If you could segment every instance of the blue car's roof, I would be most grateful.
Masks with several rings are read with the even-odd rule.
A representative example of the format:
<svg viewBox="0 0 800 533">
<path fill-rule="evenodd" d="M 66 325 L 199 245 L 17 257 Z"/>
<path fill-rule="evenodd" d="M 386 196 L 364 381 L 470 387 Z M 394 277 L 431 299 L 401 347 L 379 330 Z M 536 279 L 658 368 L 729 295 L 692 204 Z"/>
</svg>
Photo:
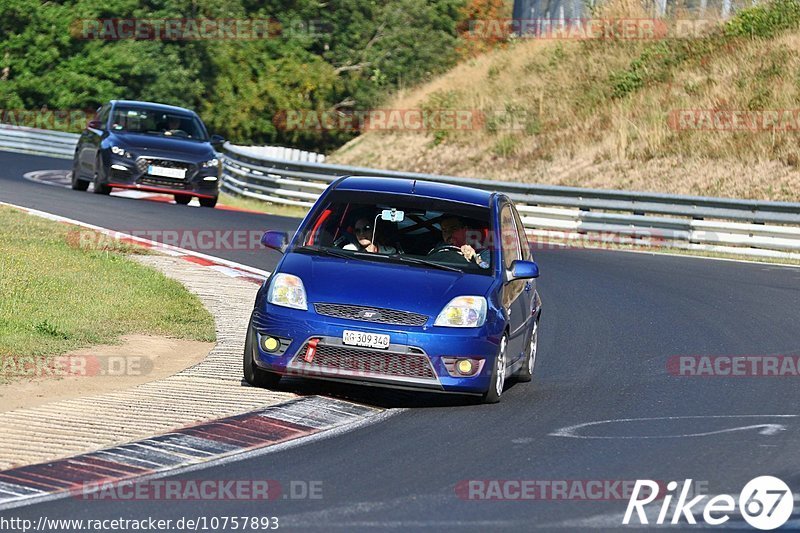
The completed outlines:
<svg viewBox="0 0 800 533">
<path fill-rule="evenodd" d="M 337 184 L 336 190 L 369 191 L 402 194 L 410 194 L 441 199 L 487 207 L 490 205 L 491 192 L 473 188 L 434 182 L 404 178 L 372 177 L 361 177 L 351 176 L 345 178 Z"/>
<path fill-rule="evenodd" d="M 195 113 L 188 109 L 176 106 L 152 102 L 142 101 L 118 100 L 111 100 L 112 105 L 121 105 L 135 107 L 145 107 L 150 109 L 154 109 L 166 112 L 176 112 L 194 115 Z"/>
</svg>

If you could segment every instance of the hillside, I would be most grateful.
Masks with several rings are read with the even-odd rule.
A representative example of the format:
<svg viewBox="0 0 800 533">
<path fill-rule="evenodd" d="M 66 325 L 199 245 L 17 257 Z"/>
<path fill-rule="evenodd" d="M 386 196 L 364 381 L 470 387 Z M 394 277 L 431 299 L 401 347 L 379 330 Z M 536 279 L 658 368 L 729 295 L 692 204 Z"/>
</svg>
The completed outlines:
<svg viewBox="0 0 800 533">
<path fill-rule="evenodd" d="M 487 118 L 480 128 L 418 132 L 400 131 L 367 131 L 332 154 L 329 162 L 525 182 L 719 196 L 800 201 L 800 152 L 797 140 L 800 133 L 800 1 L 782 0 L 743 11 L 729 21 L 688 30 L 685 21 L 667 21 L 666 38 L 628 40 L 520 39 L 461 64 L 431 82 L 401 94 L 384 107 L 392 109 L 450 109 L 474 111 Z M 621 16 L 611 10 L 598 16 L 609 18 Z M 626 10 L 626 17 L 637 17 L 636 11 Z"/>
</svg>

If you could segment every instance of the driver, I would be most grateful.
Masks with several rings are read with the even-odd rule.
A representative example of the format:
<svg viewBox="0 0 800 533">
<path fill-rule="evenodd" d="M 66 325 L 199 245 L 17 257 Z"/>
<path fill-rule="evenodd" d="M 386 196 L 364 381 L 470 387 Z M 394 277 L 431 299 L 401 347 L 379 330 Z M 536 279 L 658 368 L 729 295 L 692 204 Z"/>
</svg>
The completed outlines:
<svg viewBox="0 0 800 533">
<path fill-rule="evenodd" d="M 489 268 L 490 249 L 485 249 L 478 252 L 471 245 L 467 244 L 466 239 L 467 228 L 459 217 L 455 216 L 448 216 L 440 220 L 440 224 L 442 233 L 442 243 L 430 251 L 429 255 L 442 246 L 453 246 L 459 248 L 462 256 L 469 262 L 473 262 L 482 268 Z"/>
<path fill-rule="evenodd" d="M 181 131 L 181 119 L 176 116 L 168 116 L 168 123 L 165 134 L 169 135 L 176 131 Z"/>
</svg>

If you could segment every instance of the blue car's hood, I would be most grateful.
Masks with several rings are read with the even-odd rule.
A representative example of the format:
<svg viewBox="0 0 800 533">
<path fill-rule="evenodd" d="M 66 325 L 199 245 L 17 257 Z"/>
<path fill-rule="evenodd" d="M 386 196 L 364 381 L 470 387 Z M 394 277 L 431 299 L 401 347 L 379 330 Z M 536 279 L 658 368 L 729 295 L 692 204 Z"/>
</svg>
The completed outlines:
<svg viewBox="0 0 800 533">
<path fill-rule="evenodd" d="M 415 312 L 435 317 L 453 297 L 465 295 L 486 295 L 494 281 L 490 275 L 466 274 L 407 265 L 357 259 L 350 260 L 299 253 L 290 253 L 284 259 L 279 272 L 297 274 L 303 281 L 309 302 L 346 303 Z"/>
<path fill-rule="evenodd" d="M 177 138 L 153 135 L 117 132 L 113 133 L 114 139 L 136 155 L 163 157 L 181 157 L 198 162 L 207 160 L 216 156 L 210 143 Z"/>
</svg>

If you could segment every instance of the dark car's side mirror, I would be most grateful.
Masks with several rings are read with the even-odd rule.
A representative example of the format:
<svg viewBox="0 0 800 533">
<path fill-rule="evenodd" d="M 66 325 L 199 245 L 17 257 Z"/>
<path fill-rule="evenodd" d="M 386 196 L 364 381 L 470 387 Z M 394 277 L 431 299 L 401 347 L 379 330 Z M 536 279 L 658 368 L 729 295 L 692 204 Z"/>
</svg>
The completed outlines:
<svg viewBox="0 0 800 533">
<path fill-rule="evenodd" d="M 225 142 L 226 142 L 224 138 L 224 137 L 215 134 L 210 137 L 210 142 L 214 149 L 218 151 L 221 151 Z"/>
<path fill-rule="evenodd" d="M 88 122 L 87 127 L 91 129 L 96 129 L 100 130 L 103 129 L 103 125 L 101 121 L 97 120 L 92 120 Z"/>
<path fill-rule="evenodd" d="M 511 267 L 506 274 L 506 281 L 510 281 L 518 279 L 531 279 L 539 277 L 539 269 L 537 263 L 532 261 L 514 260 L 511 265 Z"/>
<path fill-rule="evenodd" d="M 261 239 L 261 244 L 264 246 L 278 251 L 284 253 L 288 245 L 288 240 L 285 232 L 271 230 L 264 233 Z"/>
</svg>

